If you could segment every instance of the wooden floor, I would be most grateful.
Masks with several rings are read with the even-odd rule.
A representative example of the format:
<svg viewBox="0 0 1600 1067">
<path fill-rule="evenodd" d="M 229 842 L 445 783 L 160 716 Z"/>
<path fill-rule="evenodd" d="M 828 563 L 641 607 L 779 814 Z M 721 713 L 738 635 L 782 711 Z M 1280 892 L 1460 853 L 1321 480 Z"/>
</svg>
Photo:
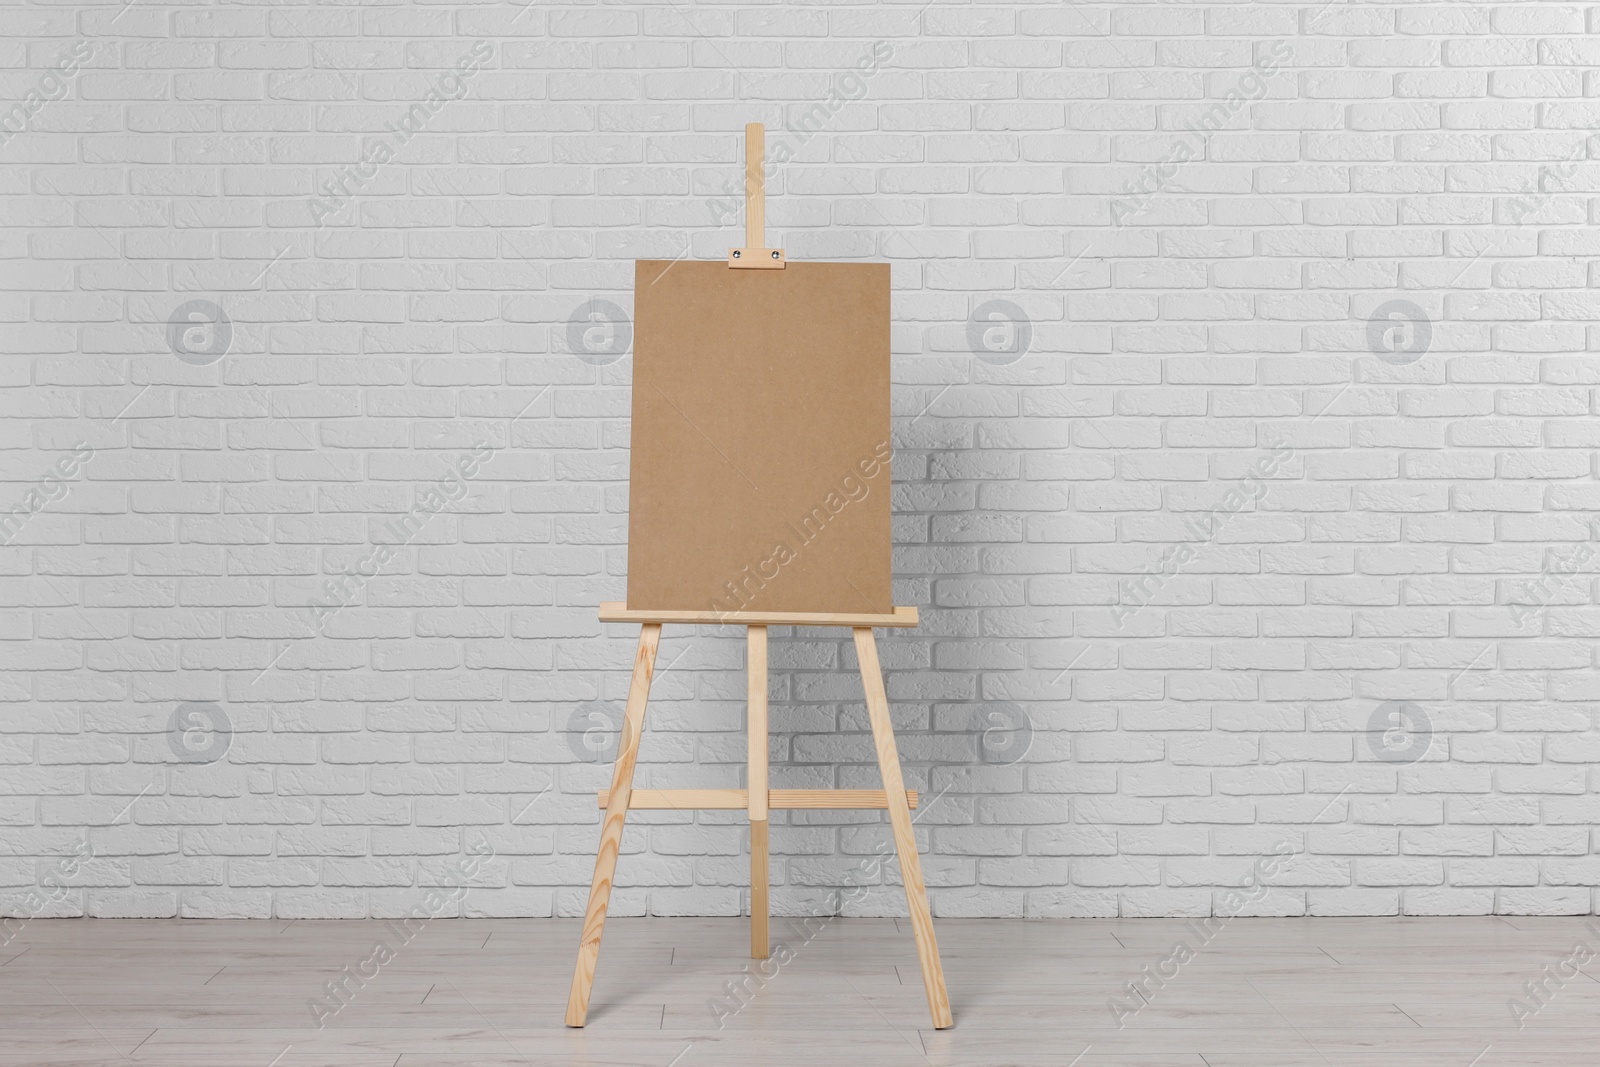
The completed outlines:
<svg viewBox="0 0 1600 1067">
<path fill-rule="evenodd" d="M 772 937 L 785 943 L 740 1006 L 724 985 L 747 974 L 748 923 L 732 919 L 613 919 L 608 922 L 587 1030 L 561 1025 L 579 927 L 576 920 L 434 920 L 405 942 L 380 922 L 33 920 L 0 949 L 0 1065 L 225 1064 L 229 1067 L 448 1067 L 570 1064 L 603 1067 L 996 1065 L 1077 1067 L 1384 1067 L 1388 1065 L 1571 1067 L 1600 1061 L 1600 982 L 1583 974 L 1547 986 L 1546 1005 L 1518 1028 L 1507 1003 L 1583 941 L 1600 948 L 1580 919 L 1512 918 L 1233 920 L 1118 1028 L 1108 1001 L 1134 1005 L 1123 986 L 1146 966 L 1156 971 L 1179 938 L 1200 942 L 1179 920 L 1059 921 L 939 920 L 937 926 L 956 1019 L 952 1031 L 931 1030 L 910 932 L 904 920 L 832 920 L 807 933 L 776 917 Z M 363 982 L 340 1010 L 324 986 L 346 967 Z M 387 963 L 367 963 L 381 939 L 395 952 Z"/>
</svg>

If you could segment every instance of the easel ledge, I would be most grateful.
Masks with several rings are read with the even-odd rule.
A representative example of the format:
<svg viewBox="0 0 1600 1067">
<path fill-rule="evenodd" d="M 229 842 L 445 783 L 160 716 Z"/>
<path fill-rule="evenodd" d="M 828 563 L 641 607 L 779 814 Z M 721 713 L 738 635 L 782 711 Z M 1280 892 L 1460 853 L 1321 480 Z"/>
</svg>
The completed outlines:
<svg viewBox="0 0 1600 1067">
<path fill-rule="evenodd" d="M 709 611 L 658 611 L 629 609 L 624 602 L 602 602 L 599 606 L 599 618 L 601 622 L 765 626 L 804 626 L 888 628 L 915 627 L 919 625 L 918 608 L 910 606 L 897 606 L 888 614 L 866 613 L 725 612 Z"/>
</svg>

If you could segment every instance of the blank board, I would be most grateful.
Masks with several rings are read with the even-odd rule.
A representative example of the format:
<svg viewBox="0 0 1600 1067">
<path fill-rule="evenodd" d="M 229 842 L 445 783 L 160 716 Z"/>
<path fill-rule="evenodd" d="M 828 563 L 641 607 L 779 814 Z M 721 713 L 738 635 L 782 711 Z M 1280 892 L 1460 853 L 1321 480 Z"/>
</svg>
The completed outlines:
<svg viewBox="0 0 1600 1067">
<path fill-rule="evenodd" d="M 891 612 L 889 440 L 890 354 L 889 268 L 886 264 L 790 263 L 782 270 L 734 269 L 721 262 L 638 261 L 636 271 L 627 605 L 630 610 Z"/>
</svg>

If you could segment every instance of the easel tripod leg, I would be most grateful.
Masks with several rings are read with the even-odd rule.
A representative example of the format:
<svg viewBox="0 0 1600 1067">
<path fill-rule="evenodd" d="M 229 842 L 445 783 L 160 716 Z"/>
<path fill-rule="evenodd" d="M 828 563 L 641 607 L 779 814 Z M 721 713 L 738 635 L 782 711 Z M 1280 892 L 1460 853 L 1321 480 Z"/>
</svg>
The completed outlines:
<svg viewBox="0 0 1600 1067">
<path fill-rule="evenodd" d="M 565 1021 L 567 1026 L 580 1027 L 585 1025 L 590 995 L 598 958 L 602 933 L 629 803 L 642 726 L 661 630 L 660 623 L 647 623 L 642 626 L 601 835 Z"/>
<path fill-rule="evenodd" d="M 748 748 L 747 789 L 751 860 L 751 957 L 757 959 L 768 958 L 770 950 L 769 928 L 768 781 L 767 626 L 748 626 L 747 685 L 748 716 L 747 721 Z"/>
<path fill-rule="evenodd" d="M 934 1027 L 940 1029 L 952 1026 L 952 1018 L 923 878 L 891 722 L 888 702 L 872 628 L 853 628 L 855 646 L 863 680 L 867 708 L 886 795 L 887 807 L 897 851 L 926 994 Z"/>
</svg>

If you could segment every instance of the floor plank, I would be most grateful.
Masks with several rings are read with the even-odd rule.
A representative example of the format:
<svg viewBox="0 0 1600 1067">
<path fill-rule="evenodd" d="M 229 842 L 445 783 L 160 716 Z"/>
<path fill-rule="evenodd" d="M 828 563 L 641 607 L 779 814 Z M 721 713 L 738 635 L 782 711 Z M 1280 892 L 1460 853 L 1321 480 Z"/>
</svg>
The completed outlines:
<svg viewBox="0 0 1600 1067">
<path fill-rule="evenodd" d="M 1490 918 L 1240 919 L 1207 928 L 1184 920 L 938 921 L 956 1026 L 932 1031 L 912 942 L 903 921 L 838 918 L 808 923 L 774 917 L 772 960 L 749 960 L 747 921 L 735 919 L 614 919 L 609 921 L 587 1029 L 568 1029 L 562 1022 L 578 925 L 574 920 L 438 920 L 409 935 L 377 921 L 33 920 L 17 933 L 0 962 L 0 1067 L 228 1063 L 280 1067 L 501 1067 L 568 1063 L 604 1067 L 812 1067 L 852 1061 L 884 1067 L 1365 1067 L 1559 1067 L 1591 1061 L 1600 1032 L 1600 960 L 1547 990 L 1536 1010 L 1518 1019 L 1507 1006 L 1582 941 L 1600 945 L 1584 919 Z"/>
</svg>

